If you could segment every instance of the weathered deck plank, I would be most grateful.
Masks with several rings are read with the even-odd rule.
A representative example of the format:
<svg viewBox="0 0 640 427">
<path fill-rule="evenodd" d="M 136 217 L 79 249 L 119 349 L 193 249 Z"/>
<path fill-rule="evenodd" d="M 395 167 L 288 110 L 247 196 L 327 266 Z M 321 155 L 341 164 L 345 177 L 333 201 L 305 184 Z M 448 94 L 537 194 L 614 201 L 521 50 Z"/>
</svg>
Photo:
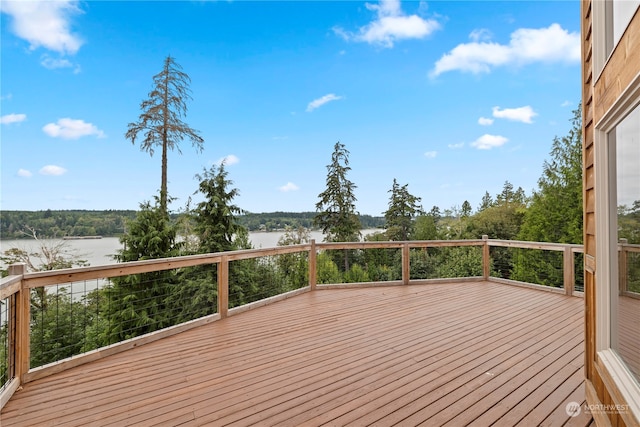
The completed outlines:
<svg viewBox="0 0 640 427">
<path fill-rule="evenodd" d="M 462 425 L 468 423 L 481 426 L 497 422 L 503 425 L 561 424 L 588 425 L 590 418 L 570 419 L 563 407 L 574 399 L 583 403 L 583 301 L 579 298 L 488 282 L 442 284 L 319 290 L 265 306 L 26 384 L 3 409 L 0 418 L 2 426 L 27 425 L 365 425 Z"/>
</svg>

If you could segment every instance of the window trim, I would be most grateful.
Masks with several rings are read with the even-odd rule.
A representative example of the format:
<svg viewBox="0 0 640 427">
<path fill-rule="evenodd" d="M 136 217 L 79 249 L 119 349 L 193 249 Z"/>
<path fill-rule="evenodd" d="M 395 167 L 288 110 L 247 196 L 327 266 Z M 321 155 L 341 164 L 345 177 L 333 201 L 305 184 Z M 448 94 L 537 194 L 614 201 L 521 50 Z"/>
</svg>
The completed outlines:
<svg viewBox="0 0 640 427">
<path fill-rule="evenodd" d="M 614 194 L 616 181 L 615 170 L 615 155 L 612 144 L 608 142 L 608 134 L 636 108 L 640 108 L 640 70 L 630 84 L 596 124 L 594 133 L 595 155 L 594 161 L 596 190 L 595 211 L 597 220 L 596 229 L 596 258 L 597 262 L 596 273 L 596 311 L 596 353 L 599 362 L 612 378 L 630 410 L 636 418 L 640 419 L 640 384 L 635 380 L 624 362 L 611 347 L 612 336 L 611 327 L 618 325 L 612 322 L 611 301 L 613 292 L 618 290 L 617 271 L 618 246 L 617 237 L 617 212 L 616 203 L 611 203 Z"/>
</svg>

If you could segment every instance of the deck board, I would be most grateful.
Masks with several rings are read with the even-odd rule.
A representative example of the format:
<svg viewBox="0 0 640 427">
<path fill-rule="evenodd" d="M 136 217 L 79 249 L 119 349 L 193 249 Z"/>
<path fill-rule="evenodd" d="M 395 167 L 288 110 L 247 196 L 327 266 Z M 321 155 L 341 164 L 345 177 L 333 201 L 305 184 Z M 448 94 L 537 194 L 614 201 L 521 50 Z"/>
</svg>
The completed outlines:
<svg viewBox="0 0 640 427">
<path fill-rule="evenodd" d="M 588 416 L 570 418 L 563 409 L 569 401 L 584 402 L 583 375 L 583 299 L 553 293 L 488 282 L 454 282 L 439 284 L 318 290 L 267 305 L 29 383 L 14 395 L 0 415 L 1 426 L 30 425 L 239 425 L 313 426 L 318 425 L 477 425 L 590 424 Z"/>
</svg>

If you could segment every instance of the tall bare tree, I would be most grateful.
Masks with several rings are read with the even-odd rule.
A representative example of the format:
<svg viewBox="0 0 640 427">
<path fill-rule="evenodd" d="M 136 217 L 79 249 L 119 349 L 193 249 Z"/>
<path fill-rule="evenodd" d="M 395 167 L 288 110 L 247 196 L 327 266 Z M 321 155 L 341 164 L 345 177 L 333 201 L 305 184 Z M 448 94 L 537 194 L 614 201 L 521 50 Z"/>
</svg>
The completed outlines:
<svg viewBox="0 0 640 427">
<path fill-rule="evenodd" d="M 135 144 L 140 133 L 142 133 L 141 150 L 147 151 L 152 157 L 156 147 L 160 146 L 162 150 L 162 173 L 160 195 L 160 207 L 164 212 L 168 212 L 167 205 L 167 151 L 175 149 L 181 154 L 179 143 L 185 139 L 189 139 L 198 152 L 202 152 L 204 140 L 200 135 L 198 131 L 193 129 L 181 119 L 187 114 L 187 101 L 192 99 L 189 85 L 191 81 L 190 77 L 182 71 L 182 67 L 170 55 L 165 58 L 162 71 L 153 77 L 153 88 L 149 93 L 147 99 L 143 100 L 140 106 L 142 111 L 137 122 L 129 123 L 125 137 Z"/>
</svg>

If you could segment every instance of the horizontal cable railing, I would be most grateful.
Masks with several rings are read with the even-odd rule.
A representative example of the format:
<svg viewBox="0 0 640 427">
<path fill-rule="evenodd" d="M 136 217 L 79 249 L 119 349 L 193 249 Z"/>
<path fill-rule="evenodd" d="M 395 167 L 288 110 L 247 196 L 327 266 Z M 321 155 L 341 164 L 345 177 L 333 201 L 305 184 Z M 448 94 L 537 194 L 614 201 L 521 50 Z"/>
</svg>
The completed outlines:
<svg viewBox="0 0 640 427">
<path fill-rule="evenodd" d="M 423 283 L 452 280 L 491 280 L 514 284 L 524 284 L 571 293 L 582 290 L 581 262 L 582 245 L 571 245 L 493 240 L 486 238 L 476 240 L 387 242 L 312 243 L 307 244 L 140 261 L 102 266 L 27 273 L 22 265 L 10 266 L 10 276 L 3 278 L 0 287 L 0 407 L 4 404 L 20 384 L 121 351 L 282 298 L 322 287 Z M 630 276 L 624 292 L 637 292 L 638 276 Z M 640 251 L 629 249 L 628 256 L 640 256 Z M 540 263 L 550 263 L 547 269 L 538 268 Z"/>
</svg>

